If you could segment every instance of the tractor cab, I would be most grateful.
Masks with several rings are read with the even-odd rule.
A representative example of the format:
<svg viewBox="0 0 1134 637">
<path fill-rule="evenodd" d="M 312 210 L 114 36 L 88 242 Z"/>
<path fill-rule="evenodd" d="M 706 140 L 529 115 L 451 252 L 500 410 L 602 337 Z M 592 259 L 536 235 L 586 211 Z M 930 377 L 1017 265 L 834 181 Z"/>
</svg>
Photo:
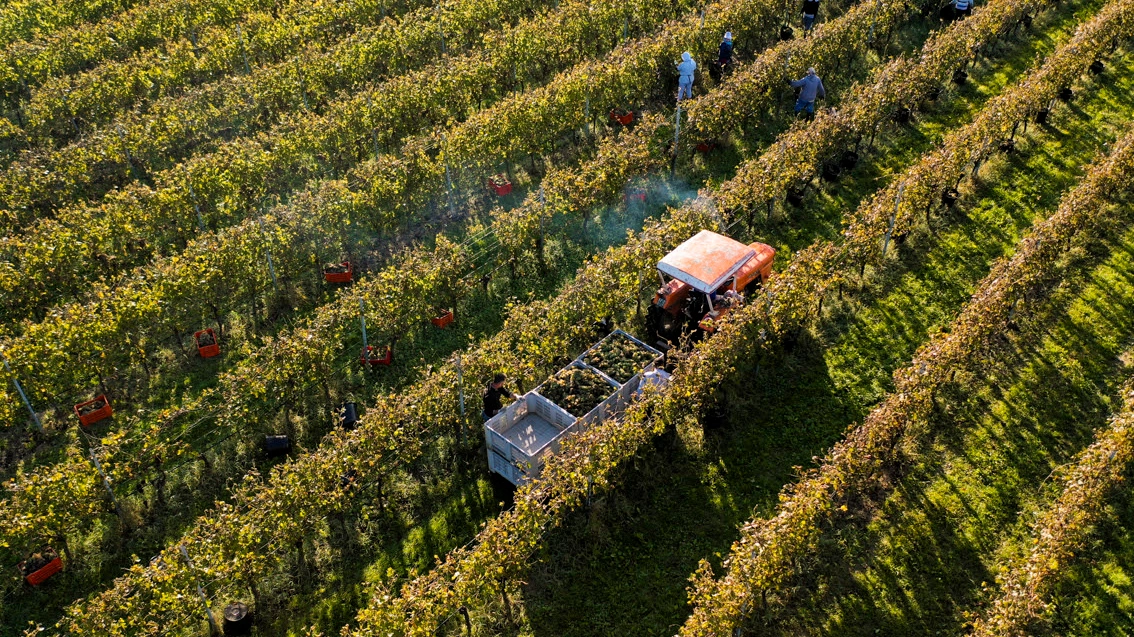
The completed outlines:
<svg viewBox="0 0 1134 637">
<path fill-rule="evenodd" d="M 743 295 L 751 293 L 770 277 L 775 251 L 771 246 L 756 242 L 746 245 L 728 237 L 703 229 L 664 257 L 657 266 L 661 283 L 647 312 L 647 332 L 651 341 L 677 343 L 684 334 L 698 335 L 714 331 L 714 322 L 745 301 Z"/>
</svg>

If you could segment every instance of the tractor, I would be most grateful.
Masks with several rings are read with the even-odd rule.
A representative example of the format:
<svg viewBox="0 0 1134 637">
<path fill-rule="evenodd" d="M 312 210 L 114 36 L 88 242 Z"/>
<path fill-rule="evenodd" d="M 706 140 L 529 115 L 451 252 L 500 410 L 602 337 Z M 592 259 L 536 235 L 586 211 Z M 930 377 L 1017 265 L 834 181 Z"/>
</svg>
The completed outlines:
<svg viewBox="0 0 1134 637">
<path fill-rule="evenodd" d="M 715 322 L 744 301 L 744 295 L 749 295 L 765 283 L 771 273 L 775 250 L 770 246 L 756 242 L 746 245 L 728 237 L 703 229 L 665 256 L 657 265 L 661 285 L 647 311 L 646 326 L 649 340 L 667 349 L 689 335 L 693 341 L 715 330 Z"/>
</svg>

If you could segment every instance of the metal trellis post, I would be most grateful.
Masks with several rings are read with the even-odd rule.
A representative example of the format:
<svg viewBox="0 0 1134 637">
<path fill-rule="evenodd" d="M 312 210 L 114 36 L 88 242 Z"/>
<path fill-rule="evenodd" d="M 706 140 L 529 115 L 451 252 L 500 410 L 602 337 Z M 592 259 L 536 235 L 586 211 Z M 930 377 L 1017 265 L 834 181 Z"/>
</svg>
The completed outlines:
<svg viewBox="0 0 1134 637">
<path fill-rule="evenodd" d="M 374 157 L 376 161 L 379 159 L 380 151 L 377 134 L 377 128 L 372 128 L 371 130 L 373 146 L 374 146 Z M 371 96 L 367 95 L 368 116 L 370 117 L 370 121 L 373 122 L 373 106 Z"/>
<path fill-rule="evenodd" d="M 96 456 L 93 448 L 89 450 L 89 455 L 101 477 L 105 488 L 109 495 L 112 503 L 121 522 L 125 525 L 125 518 L 113 491 L 109 478 L 102 467 Z"/>
<path fill-rule="evenodd" d="M 278 281 L 274 266 L 270 249 L 267 245 L 267 234 L 262 219 L 257 219 L 265 239 L 265 246 L 266 258 L 273 284 L 273 287 L 278 289 Z"/>
<path fill-rule="evenodd" d="M 137 180 L 138 178 L 137 174 L 133 165 L 132 157 L 128 146 L 126 142 L 124 131 L 119 124 L 117 127 L 117 133 L 123 148 L 131 175 L 133 179 Z"/>
<path fill-rule="evenodd" d="M 304 110 L 310 110 L 308 99 L 306 91 L 305 82 L 299 61 L 297 58 L 296 65 L 297 77 L 302 98 Z"/>
<path fill-rule="evenodd" d="M 890 217 L 888 230 L 885 235 L 882 255 L 885 256 L 887 252 L 888 247 L 896 221 L 896 217 L 902 196 L 904 192 L 905 184 L 902 184 L 899 189 L 895 202 L 894 209 Z"/>
<path fill-rule="evenodd" d="M 878 0 L 875 6 L 875 9 L 872 15 L 872 20 L 867 40 L 868 43 L 873 43 L 875 35 L 875 26 L 878 12 L 881 7 L 882 0 Z"/>
<path fill-rule="evenodd" d="M 23 402 L 31 415 L 33 420 L 40 431 L 43 431 L 43 426 L 38 414 L 36 413 L 18 380 L 13 376 L 13 383 Z M 9 374 L 13 374 L 6 357 L 3 360 L 4 367 Z"/>
<path fill-rule="evenodd" d="M 238 34 L 243 60 L 245 68 L 247 74 L 250 74 L 251 72 L 250 66 L 247 55 L 247 48 L 244 42 L 241 28 L 238 24 L 236 28 Z"/>
<path fill-rule="evenodd" d="M 189 192 L 195 209 L 198 221 L 199 229 L 202 233 L 205 231 L 205 226 L 199 204 L 196 197 L 191 181 L 188 181 Z"/>
<path fill-rule="evenodd" d="M 363 298 L 359 298 L 360 312 L 360 316 L 361 332 L 364 356 L 369 360 L 369 355 L 367 354 L 368 346 L 368 342 L 365 318 L 365 302 Z"/>
<path fill-rule="evenodd" d="M 447 138 L 442 134 L 442 139 L 444 146 L 441 152 L 445 153 L 445 168 L 448 203 L 451 217 L 455 217 L 455 208 L 453 198 L 453 185 L 450 168 L 447 156 Z"/>
<path fill-rule="evenodd" d="M 219 632 L 215 619 L 201 585 L 199 576 L 196 581 L 197 592 L 204 606 L 211 629 L 213 633 Z M 178 545 L 181 553 L 191 570 L 195 569 L 184 545 Z"/>
<path fill-rule="evenodd" d="M 585 110 L 584 117 L 586 125 L 586 133 L 588 136 L 591 135 L 591 126 L 590 107 L 590 103 L 589 96 L 585 96 Z"/>
<path fill-rule="evenodd" d="M 463 420 L 466 414 L 465 399 L 463 388 L 463 369 L 459 353 L 456 358 L 457 382 L 458 386 L 460 414 L 462 418 L 461 435 L 462 443 L 466 443 L 466 435 Z"/>
</svg>

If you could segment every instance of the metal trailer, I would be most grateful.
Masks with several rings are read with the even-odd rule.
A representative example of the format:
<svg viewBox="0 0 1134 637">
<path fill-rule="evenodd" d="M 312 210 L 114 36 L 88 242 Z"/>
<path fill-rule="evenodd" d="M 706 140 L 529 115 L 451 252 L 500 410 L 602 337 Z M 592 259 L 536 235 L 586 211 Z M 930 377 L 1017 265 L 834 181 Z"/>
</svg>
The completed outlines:
<svg viewBox="0 0 1134 637">
<path fill-rule="evenodd" d="M 539 476 L 548 456 L 558 451 L 562 441 L 575 432 L 583 431 L 611 416 L 621 413 L 633 398 L 639 387 L 643 373 L 654 368 L 653 362 L 622 385 L 594 367 L 582 362 L 582 358 L 594 348 L 596 344 L 565 368 L 577 367 L 592 370 L 611 385 L 612 394 L 585 415 L 577 418 L 539 393 L 539 387 L 522 396 L 484 424 L 490 470 L 502 476 L 514 485 L 519 486 Z M 628 337 L 640 346 L 656 355 L 655 362 L 663 354 L 620 330 L 616 330 L 608 338 L 616 334 Z"/>
</svg>

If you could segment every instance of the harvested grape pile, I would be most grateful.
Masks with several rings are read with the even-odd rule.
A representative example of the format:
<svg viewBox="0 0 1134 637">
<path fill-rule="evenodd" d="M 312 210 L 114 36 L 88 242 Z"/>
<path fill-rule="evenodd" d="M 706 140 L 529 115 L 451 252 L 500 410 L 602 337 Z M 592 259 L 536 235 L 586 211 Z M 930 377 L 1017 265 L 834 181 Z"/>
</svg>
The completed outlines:
<svg viewBox="0 0 1134 637">
<path fill-rule="evenodd" d="M 655 355 L 624 335 L 616 332 L 604 340 L 584 358 L 584 362 L 598 369 L 613 379 L 624 384 L 643 369 L 646 365 L 655 360 Z"/>
<path fill-rule="evenodd" d="M 538 390 L 540 394 L 576 417 L 581 417 L 585 415 L 614 392 L 614 388 L 600 376 L 593 371 L 585 368 L 572 367 L 561 371 L 543 383 Z"/>
</svg>

